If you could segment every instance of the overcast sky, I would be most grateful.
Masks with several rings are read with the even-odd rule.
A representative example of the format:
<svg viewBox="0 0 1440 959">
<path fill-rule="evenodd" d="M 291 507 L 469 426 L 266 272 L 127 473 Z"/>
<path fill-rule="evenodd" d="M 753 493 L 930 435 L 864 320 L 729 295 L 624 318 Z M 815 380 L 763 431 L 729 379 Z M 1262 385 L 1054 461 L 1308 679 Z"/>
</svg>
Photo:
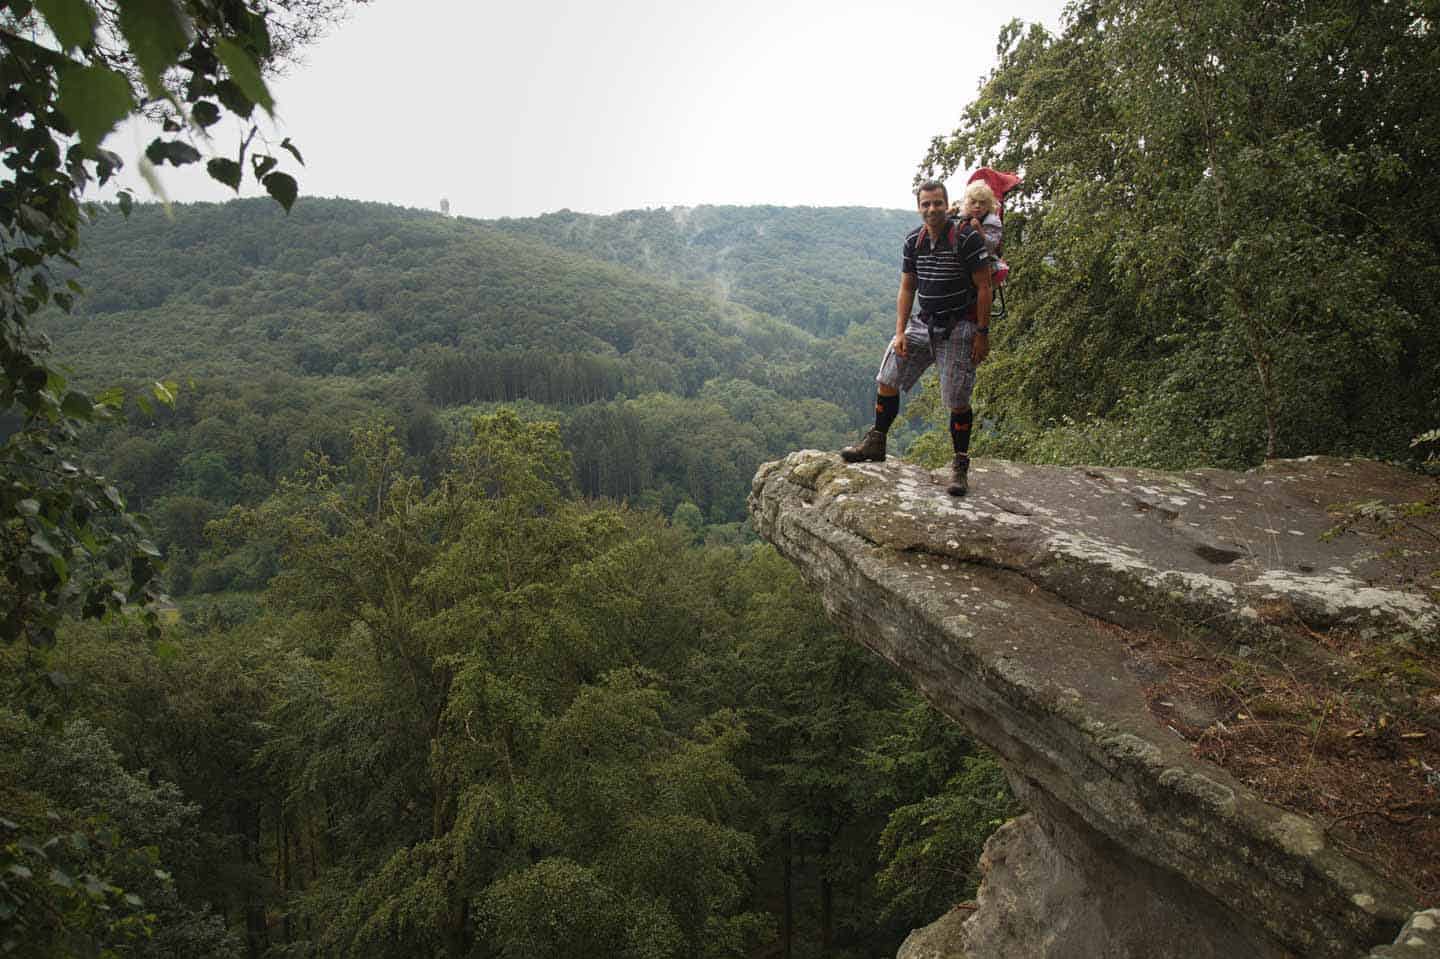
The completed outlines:
<svg viewBox="0 0 1440 959">
<path fill-rule="evenodd" d="M 469 0 L 373 0 L 305 53 L 305 62 L 274 82 L 280 136 L 291 135 L 308 164 L 297 172 L 303 195 L 346 197 L 434 209 L 447 197 L 453 213 L 476 217 L 529 216 L 562 208 L 594 213 L 658 206 L 713 204 L 846 205 L 908 208 L 910 180 L 932 136 L 949 132 L 995 60 L 999 29 L 1012 17 L 1059 27 L 1061 0 L 925 3 L 902 0 L 721 0 L 704 4 L 661 0 L 560 0 L 498 3 Z M 165 168 L 164 186 L 172 200 L 223 200 L 231 193 L 199 172 Z M 106 145 L 134 158 L 154 132 L 122 127 Z M 216 138 L 227 154 L 233 149 L 233 129 Z M 125 177 L 147 197 L 132 169 Z"/>
</svg>

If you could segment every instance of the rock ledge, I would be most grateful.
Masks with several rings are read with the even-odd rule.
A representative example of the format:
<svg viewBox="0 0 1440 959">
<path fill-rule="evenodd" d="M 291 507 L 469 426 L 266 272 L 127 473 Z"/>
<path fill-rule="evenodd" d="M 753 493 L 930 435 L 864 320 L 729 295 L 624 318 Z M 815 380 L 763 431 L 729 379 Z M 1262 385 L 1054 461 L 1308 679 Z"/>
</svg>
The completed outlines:
<svg viewBox="0 0 1440 959">
<path fill-rule="evenodd" d="M 851 465 L 828 453 L 802 451 L 759 468 L 749 506 L 758 531 L 799 567 L 842 629 L 905 671 L 927 698 L 1000 756 L 1029 815 L 1005 828 L 986 849 L 987 878 L 978 909 L 963 925 L 967 956 L 1355 957 L 1383 943 L 1374 956 L 1440 956 L 1433 919 L 1405 892 L 1338 850 L 1315 822 L 1269 804 L 1215 765 L 1196 758 L 1188 744 L 1152 714 L 1125 654 L 1101 623 L 1212 634 L 1217 643 L 1261 641 L 1267 612 L 1279 604 L 1311 630 L 1350 625 L 1423 635 L 1440 634 L 1440 607 L 1406 586 L 1371 544 L 1356 536 L 1322 542 L 1327 504 L 1375 498 L 1397 501 L 1423 498 L 1429 481 L 1380 464 L 1319 459 L 1290 461 L 1245 474 L 1209 470 L 1170 475 L 1137 470 L 1043 467 L 976 460 L 972 496 L 951 500 L 930 472 L 902 462 Z M 1024 897 L 1005 890 L 1001 872 L 1028 890 Z M 1027 918 L 1022 900 L 1045 914 Z"/>
</svg>

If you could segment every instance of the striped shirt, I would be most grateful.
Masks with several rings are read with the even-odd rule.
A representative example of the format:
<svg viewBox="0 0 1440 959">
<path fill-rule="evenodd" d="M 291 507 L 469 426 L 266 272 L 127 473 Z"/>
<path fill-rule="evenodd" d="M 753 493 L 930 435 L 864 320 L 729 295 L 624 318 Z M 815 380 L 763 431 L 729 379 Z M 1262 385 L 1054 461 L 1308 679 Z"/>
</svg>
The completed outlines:
<svg viewBox="0 0 1440 959">
<path fill-rule="evenodd" d="M 917 302 L 922 316 L 931 315 L 940 316 L 967 309 L 975 302 L 975 289 L 970 275 L 991 260 L 983 235 L 953 220 L 949 224 L 946 242 L 937 246 L 931 242 L 928 232 L 923 225 L 906 236 L 902 256 L 902 273 L 914 273 L 917 278 Z"/>
</svg>

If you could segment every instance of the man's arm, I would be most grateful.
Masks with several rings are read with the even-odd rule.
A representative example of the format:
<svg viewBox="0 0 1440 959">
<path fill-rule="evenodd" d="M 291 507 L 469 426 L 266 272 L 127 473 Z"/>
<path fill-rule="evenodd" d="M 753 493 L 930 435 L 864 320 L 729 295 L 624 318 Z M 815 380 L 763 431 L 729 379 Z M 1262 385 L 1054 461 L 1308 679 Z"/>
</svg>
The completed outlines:
<svg viewBox="0 0 1440 959">
<path fill-rule="evenodd" d="M 912 309 L 917 286 L 917 277 L 915 273 L 902 272 L 900 285 L 896 303 L 897 313 L 896 331 L 893 345 L 897 354 L 905 356 L 908 348 L 905 337 L 905 332 Z"/>
<path fill-rule="evenodd" d="M 988 260 L 972 272 L 972 281 L 977 293 L 976 312 L 977 331 L 972 343 L 972 362 L 977 366 L 985 360 L 989 352 L 989 339 L 988 335 L 992 302 L 991 273 L 990 264 Z"/>
</svg>

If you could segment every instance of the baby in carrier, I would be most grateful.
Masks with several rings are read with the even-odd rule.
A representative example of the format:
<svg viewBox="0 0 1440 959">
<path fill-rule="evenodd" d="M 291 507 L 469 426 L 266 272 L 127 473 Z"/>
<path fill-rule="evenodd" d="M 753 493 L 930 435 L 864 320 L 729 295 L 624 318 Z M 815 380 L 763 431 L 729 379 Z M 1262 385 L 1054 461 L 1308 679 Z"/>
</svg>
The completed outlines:
<svg viewBox="0 0 1440 959">
<path fill-rule="evenodd" d="M 1004 319 L 1006 315 L 1004 284 L 1011 269 L 1001 257 L 1003 236 L 1001 199 L 1010 191 L 1020 184 L 1021 180 L 1017 175 L 982 167 L 973 173 L 961 199 L 953 205 L 952 213 L 964 221 L 983 236 L 992 258 L 992 284 L 994 298 L 991 313 L 991 321 Z"/>
<path fill-rule="evenodd" d="M 952 208 L 953 213 L 966 221 L 984 237 L 988 251 L 991 255 L 993 280 L 996 286 L 1003 284 L 1009 272 L 1009 267 L 1001 257 L 1003 234 L 1003 224 L 998 212 L 998 204 L 994 192 L 986 183 L 980 180 L 975 180 L 967 185 L 962 198 Z"/>
</svg>

